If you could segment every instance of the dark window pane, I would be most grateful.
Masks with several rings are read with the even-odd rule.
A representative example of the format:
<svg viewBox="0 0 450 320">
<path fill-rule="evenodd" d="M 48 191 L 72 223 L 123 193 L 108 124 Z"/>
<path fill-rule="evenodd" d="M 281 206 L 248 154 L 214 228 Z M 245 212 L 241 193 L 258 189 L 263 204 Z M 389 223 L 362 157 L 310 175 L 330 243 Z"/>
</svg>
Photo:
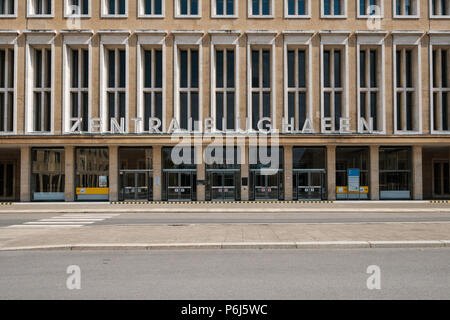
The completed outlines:
<svg viewBox="0 0 450 320">
<path fill-rule="evenodd" d="M 328 87 L 332 86 L 330 84 L 330 51 L 324 51 L 323 56 L 324 62 L 323 60 L 324 66 L 323 64 L 324 75 L 323 73 L 324 79 L 324 87 L 330 88 Z"/>
<path fill-rule="evenodd" d="M 89 54 L 88 50 L 83 50 L 83 88 L 88 88 L 89 86 Z"/>
<path fill-rule="evenodd" d="M 370 81 L 372 89 L 377 87 L 377 54 L 375 50 L 371 50 L 370 53 Z"/>
<path fill-rule="evenodd" d="M 257 130 L 257 126 L 259 119 L 259 94 L 257 93 L 253 93 L 252 96 L 252 128 L 255 130 Z"/>
<path fill-rule="evenodd" d="M 188 13 L 188 0 L 180 0 L 181 4 L 181 9 L 180 7 L 181 11 L 180 9 L 182 15 L 187 15 Z"/>
<path fill-rule="evenodd" d="M 235 86 L 235 77 L 234 73 L 235 65 L 234 51 L 232 50 L 227 50 L 227 87 L 230 88 L 234 88 Z"/>
<path fill-rule="evenodd" d="M 271 79 L 271 70 L 270 51 L 266 50 L 264 50 L 263 53 L 263 87 L 265 88 L 269 88 L 272 86 L 270 85 Z"/>
<path fill-rule="evenodd" d="M 302 129 L 306 120 L 307 111 L 306 110 L 306 94 L 304 93 L 299 93 L 298 109 L 299 121 L 299 126 L 300 130 Z"/>
<path fill-rule="evenodd" d="M 197 129 L 198 128 L 194 126 L 196 121 L 200 120 L 199 119 L 199 97 L 198 93 L 192 93 L 191 96 L 191 117 L 193 122 L 192 127 L 193 129 Z"/>
<path fill-rule="evenodd" d="M 111 88 L 115 87 L 115 51 L 113 50 L 108 50 L 108 62 L 109 66 L 108 79 L 108 87 Z"/>
<path fill-rule="evenodd" d="M 331 116 L 330 93 L 324 93 L 324 117 L 330 118 L 329 117 Z"/>
<path fill-rule="evenodd" d="M 294 119 L 295 119 L 295 93 L 288 93 L 288 123 L 291 123 L 291 120 Z"/>
<path fill-rule="evenodd" d="M 71 93 L 71 98 L 72 112 L 72 116 L 73 118 L 77 118 L 79 117 L 78 106 L 78 94 L 76 93 Z"/>
<path fill-rule="evenodd" d="M 144 66 L 144 87 L 147 88 L 151 88 L 152 72 L 152 52 L 150 51 L 145 51 L 144 54 L 145 65 Z"/>
<path fill-rule="evenodd" d="M 79 61 L 78 50 L 73 50 L 72 53 L 72 86 L 73 88 L 77 88 L 78 86 L 78 78 L 79 64 L 78 66 Z"/>
<path fill-rule="evenodd" d="M 216 14 L 219 15 L 223 15 L 224 13 L 223 7 L 224 1 L 225 0 L 216 0 Z"/>
<path fill-rule="evenodd" d="M 224 87 L 224 83 L 223 78 L 224 80 L 224 73 L 223 75 L 224 70 L 223 65 L 224 67 L 224 55 L 222 50 L 217 50 L 216 53 L 216 87 L 218 88 L 222 88 Z"/>
<path fill-rule="evenodd" d="M 338 130 L 340 129 L 340 120 L 342 113 L 342 94 L 340 93 L 336 93 L 335 96 L 335 111 L 334 109 L 335 115 L 335 129 Z"/>
<path fill-rule="evenodd" d="M 224 115 L 223 104 L 223 93 L 217 93 L 216 96 L 216 126 L 218 130 L 223 130 L 223 119 Z"/>
<path fill-rule="evenodd" d="M 305 88 L 306 86 L 306 68 L 305 51 L 299 51 L 298 54 L 298 86 L 301 88 Z"/>
<path fill-rule="evenodd" d="M 126 94 L 124 93 L 119 93 L 119 120 L 118 118 L 119 122 L 121 118 L 125 119 L 126 115 Z"/>
<path fill-rule="evenodd" d="M 366 117 L 366 93 L 360 93 L 360 116 L 364 118 Z"/>
<path fill-rule="evenodd" d="M 188 95 L 185 93 L 181 93 L 180 96 L 180 127 L 183 129 L 187 129 L 188 127 Z"/>
<path fill-rule="evenodd" d="M 119 0 L 120 2 L 119 7 L 120 5 L 119 10 L 119 14 L 125 14 L 126 12 L 126 3 L 125 5 L 126 0 Z"/>
<path fill-rule="evenodd" d="M 259 86 L 259 57 L 260 59 L 259 51 L 253 50 L 252 53 L 252 87 L 254 88 L 258 88 Z"/>
<path fill-rule="evenodd" d="M 198 15 L 198 0 L 191 0 L 191 15 Z"/>
<path fill-rule="evenodd" d="M 402 54 L 401 50 L 397 50 L 396 53 L 396 77 L 397 87 L 401 87 L 402 86 L 402 82 L 401 80 L 402 76 L 401 71 L 402 58 Z"/>
<path fill-rule="evenodd" d="M 199 86 L 199 54 L 197 50 L 192 50 L 191 53 L 191 73 L 192 71 L 191 80 L 191 87 L 194 88 L 198 88 Z"/>
<path fill-rule="evenodd" d="M 271 117 L 271 94 L 269 93 L 264 93 L 263 96 L 263 117 Z"/>
<path fill-rule="evenodd" d="M 446 88 L 447 86 L 448 88 L 448 71 L 447 56 L 447 52 L 446 50 L 442 50 L 442 55 L 441 59 L 442 65 L 441 69 L 442 75 L 442 87 Z"/>
<path fill-rule="evenodd" d="M 403 123 L 402 108 L 402 104 L 403 106 L 402 99 L 402 95 L 401 93 L 397 93 L 397 104 L 396 108 L 397 114 L 397 130 L 403 130 L 402 121 Z"/>
<path fill-rule="evenodd" d="M 262 12 L 263 10 L 262 14 L 265 15 L 270 15 L 271 10 L 270 9 L 270 1 L 272 0 L 262 0 Z"/>
<path fill-rule="evenodd" d="M 227 2 L 227 10 L 226 8 L 227 12 L 226 11 L 227 15 L 234 15 L 234 1 L 239 1 L 237 0 L 226 0 Z"/>
<path fill-rule="evenodd" d="M 163 70 L 162 51 L 160 50 L 155 50 L 155 87 L 158 88 L 162 88 L 163 76 Z"/>
<path fill-rule="evenodd" d="M 115 0 L 109 0 L 109 6 L 108 10 L 109 8 L 108 13 L 111 14 L 115 14 Z"/>
<path fill-rule="evenodd" d="M 235 129 L 235 94 L 233 93 L 228 93 L 227 96 L 227 129 L 231 130 Z"/>
<path fill-rule="evenodd" d="M 295 87 L 295 51 L 288 51 L 288 71 L 288 87 L 293 88 Z"/>
<path fill-rule="evenodd" d="M 413 130 L 413 125 L 412 121 L 413 113 L 413 94 L 410 92 L 408 92 L 407 95 L 406 108 L 407 126 L 407 130 Z"/>
<path fill-rule="evenodd" d="M 443 126 L 442 130 L 448 130 L 449 128 L 449 118 L 448 120 L 449 112 L 448 108 L 449 106 L 449 102 L 450 94 L 446 93 L 448 92 L 443 92 L 442 95 L 442 112 Z"/>
<path fill-rule="evenodd" d="M 360 51 L 360 86 L 361 88 L 365 88 L 366 86 L 366 52 L 364 51 Z"/>
<path fill-rule="evenodd" d="M 162 124 L 163 118 L 163 97 L 162 93 L 155 93 L 155 112 L 154 117 L 158 118 L 161 122 Z"/>
<path fill-rule="evenodd" d="M 88 93 L 82 93 L 82 130 L 86 132 L 88 131 L 89 115 L 89 108 Z"/>
<path fill-rule="evenodd" d="M 120 66 L 120 80 L 119 87 L 121 88 L 125 88 L 126 86 L 126 55 L 125 50 L 119 50 L 120 62 L 119 60 Z"/>
<path fill-rule="evenodd" d="M 145 112 L 144 119 L 144 128 L 147 132 L 149 129 L 149 118 L 153 117 L 152 116 L 152 94 L 150 93 L 145 93 L 144 96 L 144 109 L 145 107 L 144 114 Z"/>
<path fill-rule="evenodd" d="M 162 13 L 162 0 L 155 0 L 155 3 L 154 14 L 159 15 L 163 14 Z"/>
<path fill-rule="evenodd" d="M 371 116 L 373 120 L 373 128 L 374 130 L 378 130 L 377 125 L 377 93 L 371 93 L 370 101 L 371 105 L 370 108 L 371 112 Z"/>
<path fill-rule="evenodd" d="M 260 10 L 259 6 L 260 4 L 260 0 L 252 0 L 252 14 L 255 15 L 259 15 Z"/>
<path fill-rule="evenodd" d="M 184 50 L 181 50 L 180 53 L 180 87 L 183 88 L 187 88 L 188 86 L 188 51 Z"/>
<path fill-rule="evenodd" d="M 335 51 L 334 54 L 334 75 L 335 87 L 337 88 L 341 87 L 341 52 L 339 51 Z"/>
</svg>

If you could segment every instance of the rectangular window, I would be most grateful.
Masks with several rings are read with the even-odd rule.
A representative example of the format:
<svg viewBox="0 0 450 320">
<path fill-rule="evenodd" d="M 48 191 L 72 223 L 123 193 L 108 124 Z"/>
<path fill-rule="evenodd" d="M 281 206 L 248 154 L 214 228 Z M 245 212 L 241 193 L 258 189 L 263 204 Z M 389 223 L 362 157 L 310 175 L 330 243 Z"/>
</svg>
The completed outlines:
<svg viewBox="0 0 450 320">
<path fill-rule="evenodd" d="M 249 17 L 272 17 L 273 15 L 273 0 L 248 0 L 249 2 Z"/>
<path fill-rule="evenodd" d="M 393 147 L 381 147 L 379 153 L 379 163 L 380 199 L 411 199 L 412 184 L 411 175 L 412 171 L 411 148 Z"/>
<path fill-rule="evenodd" d="M 340 120 L 343 115 L 342 105 L 343 107 L 344 81 L 343 71 L 346 69 L 343 67 L 344 59 L 344 50 L 339 48 L 325 47 L 323 53 L 323 88 L 322 88 L 324 100 L 324 117 L 331 118 L 332 122 L 333 131 L 340 131 Z"/>
<path fill-rule="evenodd" d="M 32 196 L 34 201 L 64 201 L 65 175 L 65 154 L 64 149 L 32 149 L 32 167 L 31 184 Z"/>
<path fill-rule="evenodd" d="M 212 9 L 213 11 L 212 16 L 215 17 L 236 17 L 237 15 L 237 6 L 238 0 L 212 0 Z"/>
<path fill-rule="evenodd" d="M 176 9 L 177 17 L 200 17 L 201 15 L 201 0 L 176 0 Z"/>
<path fill-rule="evenodd" d="M 103 11 L 102 9 L 103 16 L 126 16 L 127 14 L 127 0 L 102 0 L 103 6 Z"/>
<path fill-rule="evenodd" d="M 288 123 L 292 124 L 292 120 L 293 120 L 295 131 L 301 131 L 303 128 L 308 114 L 307 109 L 307 96 L 308 92 L 307 85 L 307 51 L 303 48 L 289 48 L 287 54 L 287 68 L 288 84 L 287 88 L 288 106 Z"/>
<path fill-rule="evenodd" d="M 395 83 L 397 119 L 396 128 L 397 131 L 413 131 L 417 126 L 414 122 L 414 116 L 417 112 L 417 100 L 415 96 L 416 92 L 416 78 L 414 75 L 416 71 L 416 67 L 413 62 L 416 53 L 411 48 L 401 48 L 397 47 L 396 54 L 396 72 L 397 74 Z"/>
<path fill-rule="evenodd" d="M 14 86 L 15 88 L 14 69 L 15 64 L 14 57 L 14 50 L 9 48 L 0 49 L 0 132 L 5 133 L 14 131 L 14 112 L 15 108 L 14 103 Z"/>
<path fill-rule="evenodd" d="M 432 53 L 432 71 L 433 77 L 432 81 L 433 107 L 434 131 L 450 131 L 450 109 L 449 111 L 450 103 L 450 73 L 449 69 L 450 65 L 450 47 L 434 47 Z"/>
<path fill-rule="evenodd" d="M 383 15 L 383 1 L 381 0 L 358 0 L 358 17 L 360 18 L 371 17 L 375 16 L 378 17 L 382 17 Z"/>
<path fill-rule="evenodd" d="M 76 173 L 76 200 L 109 200 L 109 152 L 108 148 L 76 148 L 75 157 Z"/>
<path fill-rule="evenodd" d="M 310 0 L 285 0 L 285 18 L 305 17 L 309 17 L 310 13 Z"/>
<path fill-rule="evenodd" d="M 106 51 L 107 67 L 107 109 L 107 127 L 109 132 L 111 129 L 111 119 L 115 119 L 119 125 L 122 118 L 124 122 L 126 118 L 126 53 L 125 49 L 117 49 L 109 49 Z"/>
<path fill-rule="evenodd" d="M 69 87 L 70 95 L 70 108 L 71 126 L 73 126 L 75 121 L 81 120 L 80 130 L 84 132 L 88 132 L 89 112 L 89 53 L 87 49 L 80 48 L 70 49 L 70 89 Z"/>
<path fill-rule="evenodd" d="M 430 17 L 433 18 L 450 18 L 450 0 L 430 0 Z"/>
<path fill-rule="evenodd" d="M 162 124 L 163 118 L 163 58 L 162 49 L 158 48 L 151 48 L 143 50 L 143 65 L 144 73 L 143 71 L 144 81 L 143 89 L 144 115 L 144 130 L 149 131 L 149 118 L 158 118 Z"/>
<path fill-rule="evenodd" d="M 394 18 L 400 18 L 404 17 L 409 18 L 418 18 L 420 15 L 419 0 L 395 0 L 394 13 Z"/>
<path fill-rule="evenodd" d="M 179 64 L 180 68 L 179 89 L 180 113 L 180 128 L 186 130 L 192 131 L 190 130 L 198 129 L 196 124 L 199 120 L 199 50 L 196 48 L 179 49 Z"/>
<path fill-rule="evenodd" d="M 139 0 L 139 13 L 140 17 L 162 17 L 164 16 L 163 9 L 164 4 L 163 0 Z"/>
<path fill-rule="evenodd" d="M 52 53 L 50 49 L 46 48 L 37 48 L 33 50 L 33 87 L 32 91 L 33 107 L 32 111 L 33 121 L 33 132 L 51 132 L 52 106 L 51 100 L 52 90 Z"/>
<path fill-rule="evenodd" d="M 252 103 L 251 107 L 252 111 L 252 130 L 258 130 L 258 122 L 263 118 L 272 118 L 272 75 L 271 50 L 262 48 L 253 48 L 251 51 L 251 73 L 252 77 L 251 84 L 251 96 Z"/>
<path fill-rule="evenodd" d="M 379 58 L 380 52 L 375 48 L 363 47 L 360 49 L 359 66 L 359 72 L 360 78 L 359 82 L 360 110 L 360 117 L 365 119 L 368 125 L 373 124 L 372 130 L 377 131 L 381 128 L 378 123 L 379 117 L 379 113 L 381 113 L 381 106 L 379 106 L 382 100 L 380 97 L 380 81 L 378 77 L 381 75 L 381 64 Z"/>
<path fill-rule="evenodd" d="M 28 0 L 28 15 L 31 16 L 51 16 L 53 13 L 53 0 Z"/>
<path fill-rule="evenodd" d="M 347 0 L 322 0 L 322 18 L 333 17 L 346 17 L 347 5 Z"/>
<path fill-rule="evenodd" d="M 15 16 L 15 10 L 16 0 L 0 0 L 0 17 Z"/>
<path fill-rule="evenodd" d="M 235 53 L 234 49 L 217 49 L 215 52 L 215 61 L 216 65 L 215 72 L 215 82 L 216 122 L 216 129 L 221 131 L 224 130 L 234 130 L 235 128 L 236 117 L 235 106 L 236 95 L 235 78 Z"/>
<path fill-rule="evenodd" d="M 89 0 L 66 0 L 66 16 L 89 16 Z"/>
</svg>

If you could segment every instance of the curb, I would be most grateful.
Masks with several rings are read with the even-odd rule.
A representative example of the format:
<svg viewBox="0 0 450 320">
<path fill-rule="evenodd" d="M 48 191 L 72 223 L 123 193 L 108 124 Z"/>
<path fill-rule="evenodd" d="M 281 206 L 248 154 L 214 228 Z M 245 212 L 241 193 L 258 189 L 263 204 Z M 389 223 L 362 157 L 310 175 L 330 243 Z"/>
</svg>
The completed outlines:
<svg viewBox="0 0 450 320">
<path fill-rule="evenodd" d="M 38 246 L 9 247 L 0 248 L 0 252 L 13 251 L 65 251 L 114 250 L 142 250 L 146 251 L 157 250 L 244 250 L 296 249 L 366 249 L 389 248 L 450 248 L 450 240 L 425 240 L 423 241 L 339 241 L 305 242 L 260 242 L 214 243 L 179 243 L 155 244 L 91 244 L 44 245 Z"/>
</svg>

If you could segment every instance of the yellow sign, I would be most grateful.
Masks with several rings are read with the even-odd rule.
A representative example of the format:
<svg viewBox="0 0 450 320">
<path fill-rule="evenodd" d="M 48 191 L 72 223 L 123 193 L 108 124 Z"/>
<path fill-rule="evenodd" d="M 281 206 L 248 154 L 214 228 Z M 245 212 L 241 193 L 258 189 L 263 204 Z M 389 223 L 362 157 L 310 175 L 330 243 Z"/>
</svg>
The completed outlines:
<svg viewBox="0 0 450 320">
<path fill-rule="evenodd" d="M 348 187 L 346 186 L 339 186 L 337 187 L 336 188 L 336 193 L 339 194 L 345 194 L 349 193 L 348 191 Z M 369 192 L 369 188 L 364 186 L 361 186 L 359 192 L 350 192 L 353 193 L 368 194 Z"/>
<path fill-rule="evenodd" d="M 76 190 L 76 194 L 79 195 L 108 195 L 109 193 L 109 188 L 77 188 Z"/>
</svg>

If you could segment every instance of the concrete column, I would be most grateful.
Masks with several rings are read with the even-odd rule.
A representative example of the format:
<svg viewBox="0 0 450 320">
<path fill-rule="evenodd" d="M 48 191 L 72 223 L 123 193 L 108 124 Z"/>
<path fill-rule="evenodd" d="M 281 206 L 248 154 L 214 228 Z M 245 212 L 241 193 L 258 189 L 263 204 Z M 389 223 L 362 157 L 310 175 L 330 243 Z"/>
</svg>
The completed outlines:
<svg viewBox="0 0 450 320">
<path fill-rule="evenodd" d="M 336 166 L 335 162 L 336 158 L 336 146 L 330 145 L 332 146 L 327 146 L 327 184 L 328 196 L 328 200 L 336 200 Z"/>
<path fill-rule="evenodd" d="M 243 143 L 243 144 L 239 146 L 241 154 L 241 200 L 244 201 L 248 201 L 249 199 L 249 185 L 250 181 L 249 176 L 249 168 L 248 153 L 248 149 L 245 145 L 245 143 Z M 243 177 L 247 179 L 247 186 L 242 185 L 242 181 Z"/>
<path fill-rule="evenodd" d="M 292 183 L 293 175 L 293 155 L 292 157 L 293 147 L 291 146 L 285 146 L 284 149 L 284 189 L 285 200 L 290 202 L 293 198 L 293 181 Z"/>
<path fill-rule="evenodd" d="M 162 150 L 161 146 L 155 146 L 152 148 L 153 156 L 153 200 L 156 201 L 161 201 L 162 199 Z"/>
<path fill-rule="evenodd" d="M 370 151 L 369 155 L 370 159 L 370 164 L 369 171 L 370 169 L 369 183 L 370 183 L 369 187 L 370 199 L 373 200 L 378 200 L 380 199 L 379 190 L 379 146 L 377 145 L 372 145 L 374 146 L 370 146 Z"/>
<path fill-rule="evenodd" d="M 198 163 L 196 167 L 197 169 L 197 200 L 200 201 L 205 201 L 206 197 L 206 174 L 205 169 L 206 171 L 205 163 L 203 160 L 203 149 L 202 145 L 196 145 L 195 149 L 197 160 L 198 158 L 199 164 Z M 204 183 L 199 183 L 201 181 Z"/>
<path fill-rule="evenodd" d="M 118 167 L 118 146 L 110 146 L 109 149 L 109 200 L 112 201 L 118 201 L 119 191 L 119 187 L 118 174 L 119 176 Z"/>
<path fill-rule="evenodd" d="M 73 202 L 75 199 L 75 169 L 74 162 L 75 158 L 74 153 L 74 147 L 72 146 L 66 146 L 65 149 L 65 201 L 68 202 Z"/>
<path fill-rule="evenodd" d="M 31 181 L 31 149 L 27 146 L 23 146 L 20 151 L 21 155 L 20 172 L 20 202 L 27 202 L 31 201 L 30 189 Z"/>
<path fill-rule="evenodd" d="M 421 146 L 413 146 L 412 153 L 413 180 L 413 199 L 416 200 L 423 200 L 423 185 L 422 162 L 422 151 L 423 147 Z"/>
</svg>

